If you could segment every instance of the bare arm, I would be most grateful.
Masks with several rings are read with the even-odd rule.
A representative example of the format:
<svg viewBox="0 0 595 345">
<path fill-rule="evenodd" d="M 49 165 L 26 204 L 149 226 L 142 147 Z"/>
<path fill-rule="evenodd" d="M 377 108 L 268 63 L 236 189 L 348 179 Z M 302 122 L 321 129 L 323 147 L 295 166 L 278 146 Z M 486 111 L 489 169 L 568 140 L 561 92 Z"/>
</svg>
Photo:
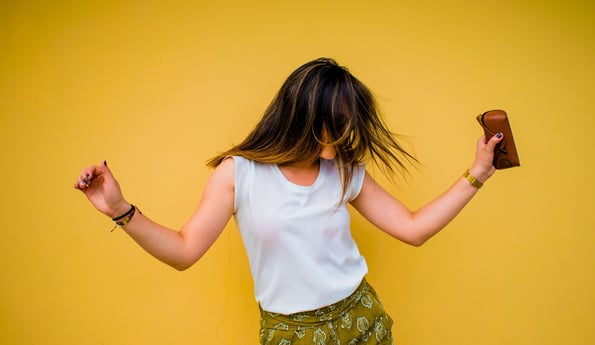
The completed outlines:
<svg viewBox="0 0 595 345">
<path fill-rule="evenodd" d="M 152 221 L 146 216 L 137 212 L 129 223 L 123 226 L 124 230 L 145 250 L 158 259 L 179 270 L 183 270 L 189 267 L 202 257 L 218 237 L 233 214 L 234 200 L 234 164 L 233 159 L 227 159 L 218 166 L 209 178 L 200 202 L 196 210 L 189 220 L 180 231 L 169 229 Z M 84 169 L 75 186 L 86 194 L 91 203 L 101 212 L 112 218 L 125 213 L 130 208 L 130 204 L 123 198 L 118 183 L 104 163 L 103 165 L 91 167 Z"/>
<path fill-rule="evenodd" d="M 354 207 L 359 212 L 374 225 L 394 237 L 407 243 L 417 246 L 421 245 L 451 222 L 477 192 L 477 188 L 471 185 L 465 178 L 461 177 L 445 192 L 416 211 L 411 211 L 374 181 L 372 177 L 366 172 L 362 189 L 358 197 L 351 203 Z M 469 172 L 484 183 L 495 171 L 492 165 L 493 150 L 495 146 L 501 139 L 495 136 L 486 144 L 483 137 L 478 141 L 475 161 Z"/>
</svg>

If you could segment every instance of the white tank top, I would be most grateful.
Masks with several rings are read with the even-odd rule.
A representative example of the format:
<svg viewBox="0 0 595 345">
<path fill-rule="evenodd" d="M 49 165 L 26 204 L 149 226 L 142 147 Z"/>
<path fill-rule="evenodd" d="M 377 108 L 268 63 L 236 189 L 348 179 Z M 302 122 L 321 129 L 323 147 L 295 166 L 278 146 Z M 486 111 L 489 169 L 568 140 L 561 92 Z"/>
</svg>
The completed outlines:
<svg viewBox="0 0 595 345">
<path fill-rule="evenodd" d="M 336 161 L 320 159 L 320 172 L 315 182 L 309 186 L 296 185 L 285 178 L 277 165 L 259 163 L 240 157 L 233 157 L 235 161 L 235 217 L 249 259 L 257 303 L 266 311 L 287 314 L 312 310 L 335 303 L 354 292 L 367 272 L 367 265 L 351 235 L 349 214 L 345 203 L 355 199 L 361 190 L 365 173 L 363 165 L 355 170 L 353 179 L 341 204 L 342 186 Z"/>
</svg>

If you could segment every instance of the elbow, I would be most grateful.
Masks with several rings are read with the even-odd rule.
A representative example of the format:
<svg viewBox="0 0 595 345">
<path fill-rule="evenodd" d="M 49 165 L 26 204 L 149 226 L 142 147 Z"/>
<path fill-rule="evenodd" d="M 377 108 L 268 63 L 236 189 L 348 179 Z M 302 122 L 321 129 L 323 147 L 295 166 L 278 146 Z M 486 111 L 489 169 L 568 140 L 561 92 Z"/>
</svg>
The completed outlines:
<svg viewBox="0 0 595 345">
<path fill-rule="evenodd" d="M 425 238 L 412 238 L 414 239 L 409 239 L 405 241 L 408 244 L 415 247 L 420 247 L 427 242 L 427 239 Z"/>
<path fill-rule="evenodd" d="M 178 271 L 184 271 L 192 267 L 197 260 L 191 260 L 187 259 L 189 260 L 181 260 L 174 262 L 168 262 L 167 264 Z"/>
<path fill-rule="evenodd" d="M 163 261 L 170 266 L 178 271 L 185 271 L 191 267 L 202 257 L 204 253 L 200 253 L 194 250 L 186 248 L 181 248 L 183 249 L 176 251 L 175 255 L 171 255 L 167 261 Z"/>
<path fill-rule="evenodd" d="M 406 231 L 402 232 L 402 236 L 401 240 L 406 243 L 415 247 L 420 247 L 424 244 L 436 234 L 440 230 L 438 229 L 423 227 L 409 227 Z"/>
<path fill-rule="evenodd" d="M 170 264 L 170 266 L 177 270 L 181 272 L 186 270 L 190 268 L 193 265 L 189 264 Z"/>
<path fill-rule="evenodd" d="M 420 247 L 424 244 L 429 240 L 431 236 L 425 236 L 421 234 L 417 234 L 414 232 L 409 236 L 400 239 L 405 243 L 415 247 Z"/>
</svg>

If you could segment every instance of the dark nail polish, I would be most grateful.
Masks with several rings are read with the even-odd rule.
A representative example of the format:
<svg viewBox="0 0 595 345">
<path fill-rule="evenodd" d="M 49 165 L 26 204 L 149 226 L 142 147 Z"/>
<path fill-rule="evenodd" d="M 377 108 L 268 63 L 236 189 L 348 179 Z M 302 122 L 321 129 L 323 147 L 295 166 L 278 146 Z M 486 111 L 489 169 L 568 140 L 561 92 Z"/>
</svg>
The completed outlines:
<svg viewBox="0 0 595 345">
<path fill-rule="evenodd" d="M 107 162 L 105 159 L 103 162 L 104 166 L 108 167 L 107 166 Z"/>
<path fill-rule="evenodd" d="M 82 181 L 86 182 L 84 183 L 88 185 L 89 183 L 89 180 L 90 179 L 86 178 Z"/>
<path fill-rule="evenodd" d="M 497 138 L 502 138 L 503 134 L 502 133 L 498 133 L 497 136 Z"/>
</svg>

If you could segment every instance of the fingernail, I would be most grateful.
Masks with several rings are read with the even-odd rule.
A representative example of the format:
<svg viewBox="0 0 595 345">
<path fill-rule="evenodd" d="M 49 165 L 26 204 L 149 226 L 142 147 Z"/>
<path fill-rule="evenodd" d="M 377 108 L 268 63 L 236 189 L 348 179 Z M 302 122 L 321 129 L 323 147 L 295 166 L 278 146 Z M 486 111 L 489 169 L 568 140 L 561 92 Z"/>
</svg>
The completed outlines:
<svg viewBox="0 0 595 345">
<path fill-rule="evenodd" d="M 108 167 L 107 166 L 107 162 L 105 159 L 103 162 L 104 166 Z"/>
<path fill-rule="evenodd" d="M 83 181 L 86 183 L 84 184 L 88 184 L 89 183 L 89 179 L 87 178 L 86 177 Z"/>
<path fill-rule="evenodd" d="M 503 134 L 502 133 L 498 133 L 497 136 L 497 138 L 502 138 Z"/>
</svg>

